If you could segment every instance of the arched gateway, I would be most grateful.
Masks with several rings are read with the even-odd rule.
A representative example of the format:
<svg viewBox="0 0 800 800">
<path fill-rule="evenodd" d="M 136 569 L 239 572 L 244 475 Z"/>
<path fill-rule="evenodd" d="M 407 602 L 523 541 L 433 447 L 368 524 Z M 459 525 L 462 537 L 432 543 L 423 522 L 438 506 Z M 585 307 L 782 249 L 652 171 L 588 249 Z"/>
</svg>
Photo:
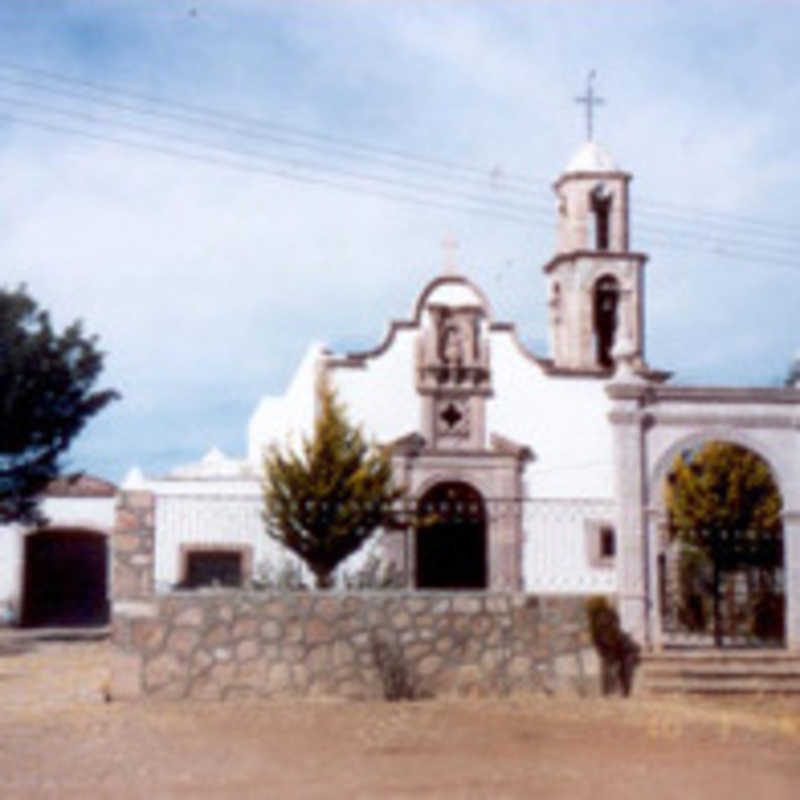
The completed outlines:
<svg viewBox="0 0 800 800">
<path fill-rule="evenodd" d="M 634 374 L 627 355 L 621 355 L 622 365 L 606 390 L 613 404 L 609 415 L 613 430 L 615 461 L 615 493 L 618 505 L 619 560 L 617 566 L 618 604 L 623 626 L 648 648 L 657 650 L 670 644 L 675 626 L 674 604 L 668 596 L 669 556 L 663 543 L 667 515 L 663 500 L 663 486 L 676 455 L 711 441 L 732 443 L 757 455 L 768 467 L 782 498 L 781 534 L 772 553 L 754 555 L 770 567 L 770 602 L 780 602 L 780 608 L 765 618 L 773 627 L 754 639 L 767 639 L 797 651 L 800 646 L 800 484 L 797 480 L 800 453 L 796 409 L 800 400 L 799 387 L 769 388 L 699 387 L 656 385 Z M 730 614 L 736 614 L 736 594 L 751 578 L 745 569 L 729 570 L 724 603 L 730 599 Z M 737 632 L 731 643 L 744 640 Z"/>
<path fill-rule="evenodd" d="M 417 512 L 423 523 L 416 533 L 416 584 L 418 588 L 449 589 L 481 589 L 487 587 L 487 556 L 486 515 L 483 499 L 478 491 L 465 482 L 443 482 L 435 485 L 419 500 Z"/>
<path fill-rule="evenodd" d="M 687 448 L 676 455 L 660 486 L 663 526 L 656 541 L 658 549 L 657 575 L 662 635 L 665 644 L 716 646 L 780 646 L 784 643 L 785 609 L 785 587 L 781 491 L 767 462 L 753 450 L 731 442 L 711 439 Z"/>
</svg>

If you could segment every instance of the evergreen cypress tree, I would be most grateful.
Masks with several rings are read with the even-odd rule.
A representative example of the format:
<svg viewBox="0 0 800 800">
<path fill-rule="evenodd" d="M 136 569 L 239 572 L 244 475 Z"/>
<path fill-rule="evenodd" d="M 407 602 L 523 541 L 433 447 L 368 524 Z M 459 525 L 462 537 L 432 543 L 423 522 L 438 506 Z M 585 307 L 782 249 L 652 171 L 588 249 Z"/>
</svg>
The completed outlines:
<svg viewBox="0 0 800 800">
<path fill-rule="evenodd" d="M 376 529 L 391 519 L 393 505 L 405 492 L 393 485 L 389 452 L 367 443 L 360 430 L 349 423 L 343 407 L 337 400 L 333 391 L 323 385 L 319 388 L 320 408 L 311 438 L 303 438 L 299 453 L 272 446 L 264 461 L 264 518 L 267 534 L 290 549 L 303 559 L 313 573 L 318 588 L 330 588 L 333 574 L 338 564 L 362 545 Z"/>
</svg>

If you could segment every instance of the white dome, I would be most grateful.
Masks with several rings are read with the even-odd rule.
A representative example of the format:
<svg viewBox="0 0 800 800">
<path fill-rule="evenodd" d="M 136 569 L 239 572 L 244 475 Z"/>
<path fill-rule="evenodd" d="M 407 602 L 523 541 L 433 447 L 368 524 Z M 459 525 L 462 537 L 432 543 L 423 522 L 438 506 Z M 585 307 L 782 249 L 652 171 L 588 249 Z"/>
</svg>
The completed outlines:
<svg viewBox="0 0 800 800">
<path fill-rule="evenodd" d="M 478 287 L 462 275 L 443 275 L 432 280 L 423 290 L 416 301 L 412 314 L 413 318 L 419 320 L 423 309 L 432 304 L 448 306 L 479 306 L 490 320 L 491 312 L 488 300 Z"/>
<path fill-rule="evenodd" d="M 566 173 L 587 172 L 603 172 L 618 171 L 618 167 L 611 156 L 604 148 L 594 141 L 586 141 L 578 150 L 569 162 L 565 170 Z"/>
<path fill-rule="evenodd" d="M 459 305 L 476 305 L 483 306 L 485 302 L 475 288 L 468 284 L 452 282 L 454 283 L 442 283 L 429 293 L 426 299 L 426 304 Z"/>
</svg>

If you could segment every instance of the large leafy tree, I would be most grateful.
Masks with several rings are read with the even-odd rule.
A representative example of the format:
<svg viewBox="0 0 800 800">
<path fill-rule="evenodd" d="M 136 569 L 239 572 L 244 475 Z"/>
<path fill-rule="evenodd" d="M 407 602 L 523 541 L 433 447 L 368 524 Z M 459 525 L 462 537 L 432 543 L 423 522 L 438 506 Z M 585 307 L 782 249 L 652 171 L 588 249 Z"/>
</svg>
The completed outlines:
<svg viewBox="0 0 800 800">
<path fill-rule="evenodd" d="M 102 355 L 96 348 L 96 337 L 83 335 L 81 323 L 77 321 L 59 333 L 54 330 L 47 312 L 39 309 L 37 304 L 22 287 L 12 291 L 0 289 L 0 523 L 12 522 L 37 523 L 43 521 L 37 505 L 38 495 L 60 471 L 59 457 L 65 452 L 86 421 L 119 395 L 113 390 L 93 391 L 94 384 L 102 368 Z"/>
<path fill-rule="evenodd" d="M 665 487 L 665 498 L 669 516 L 670 533 L 687 548 L 685 564 L 698 563 L 698 558 L 709 565 L 711 576 L 709 589 L 713 602 L 714 634 L 716 644 L 722 644 L 720 596 L 720 581 L 723 573 L 751 568 L 769 570 L 779 565 L 781 557 L 782 509 L 781 495 L 766 462 L 752 451 L 735 444 L 711 440 L 695 450 L 679 455 L 674 462 Z"/>
<path fill-rule="evenodd" d="M 403 490 L 393 485 L 389 451 L 368 444 L 360 430 L 349 423 L 342 405 L 337 400 L 333 391 L 323 384 L 319 389 L 320 406 L 311 438 L 303 438 L 299 452 L 272 446 L 264 461 L 264 517 L 267 533 L 301 557 L 314 574 L 318 588 L 330 588 L 334 571 L 338 564 L 362 545 L 376 529 L 391 519 L 393 505 L 403 494 Z"/>
</svg>

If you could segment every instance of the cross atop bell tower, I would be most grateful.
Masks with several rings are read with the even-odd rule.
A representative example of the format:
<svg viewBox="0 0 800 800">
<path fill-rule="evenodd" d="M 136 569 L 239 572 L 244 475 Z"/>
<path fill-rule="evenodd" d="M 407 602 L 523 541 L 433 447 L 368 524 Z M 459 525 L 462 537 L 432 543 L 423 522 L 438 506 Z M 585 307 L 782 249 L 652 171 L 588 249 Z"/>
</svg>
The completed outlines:
<svg viewBox="0 0 800 800">
<path fill-rule="evenodd" d="M 548 276 L 550 316 L 549 326 L 550 354 L 555 366 L 562 369 L 605 374 L 614 368 L 614 345 L 623 340 L 633 348 L 635 364 L 643 368 L 643 267 L 646 255 L 629 251 L 629 183 L 632 175 L 620 169 L 606 150 L 592 139 L 593 108 L 604 101 L 595 95 L 592 85 L 594 70 L 588 76 L 586 94 L 575 101 L 586 104 L 588 138 L 578 150 L 554 184 L 557 201 L 557 229 L 556 254 L 543 269 Z"/>
<path fill-rule="evenodd" d="M 595 105 L 601 105 L 605 102 L 604 98 L 595 96 L 592 84 L 597 72 L 592 68 L 587 78 L 587 88 L 585 96 L 579 96 L 575 98 L 575 103 L 586 104 L 586 119 L 587 141 L 593 141 L 593 113 Z"/>
</svg>

